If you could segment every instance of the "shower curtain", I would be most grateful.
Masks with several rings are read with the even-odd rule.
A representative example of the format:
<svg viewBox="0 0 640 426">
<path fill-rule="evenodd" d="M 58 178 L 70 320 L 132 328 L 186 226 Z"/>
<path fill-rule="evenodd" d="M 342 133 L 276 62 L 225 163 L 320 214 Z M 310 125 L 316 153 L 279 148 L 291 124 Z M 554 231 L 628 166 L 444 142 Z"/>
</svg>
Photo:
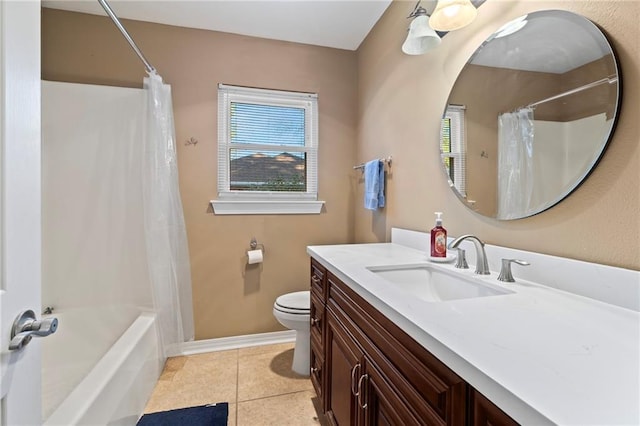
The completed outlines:
<svg viewBox="0 0 640 426">
<path fill-rule="evenodd" d="M 161 345 L 164 349 L 164 355 L 171 354 L 175 345 L 194 338 L 192 304 L 190 266 L 186 232 L 179 190 L 175 136 L 170 86 L 163 84 L 162 78 L 153 71 L 144 81 L 144 87 L 147 92 L 147 116 L 144 141 L 143 168 L 143 202 L 145 235 L 154 305 L 159 323 Z"/>
<path fill-rule="evenodd" d="M 533 141 L 534 137 L 533 108 L 523 108 L 518 111 L 500 114 L 498 118 L 498 199 L 497 219 L 514 219 L 528 216 L 530 211 L 533 192 Z"/>
</svg>

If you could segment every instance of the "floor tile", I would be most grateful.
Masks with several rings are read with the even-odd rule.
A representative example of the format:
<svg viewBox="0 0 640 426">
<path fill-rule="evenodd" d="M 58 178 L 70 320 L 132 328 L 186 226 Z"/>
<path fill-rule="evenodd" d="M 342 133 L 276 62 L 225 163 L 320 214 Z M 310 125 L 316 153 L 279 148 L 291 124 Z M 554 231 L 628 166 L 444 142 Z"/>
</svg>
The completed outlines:
<svg viewBox="0 0 640 426">
<path fill-rule="evenodd" d="M 151 412 L 202 405 L 217 402 L 227 402 L 232 403 L 236 402 L 237 388 L 237 352 L 230 354 L 221 352 L 216 353 L 188 356 L 180 370 L 172 372 L 171 379 L 159 380 L 144 412 Z M 173 367 L 173 363 L 169 363 L 164 369 Z M 163 376 L 169 376 L 163 372 Z"/>
<path fill-rule="evenodd" d="M 181 356 L 177 357 L 168 358 L 166 362 L 163 370 L 159 380 L 173 380 L 175 374 L 183 368 L 187 360 L 187 356 Z"/>
<path fill-rule="evenodd" d="M 313 389 L 311 382 L 308 377 L 298 375 L 291 370 L 293 355 L 293 348 L 269 352 L 252 355 L 240 356 L 238 363 L 238 402 L 284 394 L 294 392 Z"/>
<path fill-rule="evenodd" d="M 266 426 L 270 425 L 285 426 L 296 426 L 319 425 L 321 424 L 314 407 L 313 399 L 316 398 L 315 393 L 311 391 L 302 391 L 271 397 L 242 402 L 238 402 L 238 413 L 237 426 Z"/>
<path fill-rule="evenodd" d="M 236 421 L 237 413 L 237 403 L 233 403 L 233 404 L 230 403 L 228 407 L 228 421 L 227 426 L 235 426 L 237 425 Z"/>
<path fill-rule="evenodd" d="M 228 426 L 291 425 L 299 426 L 324 424 L 318 421 L 318 401 L 309 379 L 291 372 L 294 343 L 287 343 L 169 358 L 145 409 L 145 413 L 202 405 L 214 402 L 229 402 Z"/>
<path fill-rule="evenodd" d="M 244 357 L 249 356 L 260 355 L 268 353 L 281 352 L 294 348 L 295 344 L 293 341 L 288 343 L 277 344 L 271 345 L 265 345 L 248 347 L 239 349 L 239 357 Z"/>
</svg>

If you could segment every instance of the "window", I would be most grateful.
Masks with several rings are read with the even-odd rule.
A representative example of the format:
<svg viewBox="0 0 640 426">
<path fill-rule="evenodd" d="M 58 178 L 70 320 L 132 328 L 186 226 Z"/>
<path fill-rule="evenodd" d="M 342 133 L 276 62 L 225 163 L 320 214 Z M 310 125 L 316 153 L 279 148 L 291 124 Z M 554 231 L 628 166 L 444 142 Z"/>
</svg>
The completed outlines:
<svg viewBox="0 0 640 426">
<path fill-rule="evenodd" d="M 461 196 L 466 197 L 466 169 L 465 165 L 466 147 L 466 139 L 464 126 L 465 120 L 464 121 L 465 106 L 449 105 L 442 120 L 441 131 L 441 153 L 444 165 L 452 185 L 457 189 Z"/>
<path fill-rule="evenodd" d="M 318 119 L 316 94 L 249 88 L 219 84 L 218 91 L 218 199 L 211 202 L 217 214 L 319 213 L 323 203 L 317 200 L 317 185 Z"/>
</svg>

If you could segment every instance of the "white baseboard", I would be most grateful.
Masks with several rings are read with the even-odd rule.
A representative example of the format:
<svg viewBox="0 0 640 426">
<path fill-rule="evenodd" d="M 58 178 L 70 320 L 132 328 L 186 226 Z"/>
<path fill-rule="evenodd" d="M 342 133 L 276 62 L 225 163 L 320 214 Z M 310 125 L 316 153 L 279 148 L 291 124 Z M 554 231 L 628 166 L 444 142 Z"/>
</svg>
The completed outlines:
<svg viewBox="0 0 640 426">
<path fill-rule="evenodd" d="M 288 331 L 273 332 L 220 338 L 185 342 L 168 349 L 168 357 L 192 355 L 202 353 L 227 350 L 256 346 L 294 342 L 296 334 L 295 330 L 286 330 Z"/>
</svg>

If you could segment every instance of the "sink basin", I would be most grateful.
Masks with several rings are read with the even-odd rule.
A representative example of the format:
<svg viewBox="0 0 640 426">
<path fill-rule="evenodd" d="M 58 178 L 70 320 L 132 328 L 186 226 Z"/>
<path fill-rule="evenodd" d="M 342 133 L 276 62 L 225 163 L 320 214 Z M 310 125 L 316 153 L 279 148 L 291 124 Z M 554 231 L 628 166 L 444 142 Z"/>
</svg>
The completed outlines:
<svg viewBox="0 0 640 426">
<path fill-rule="evenodd" d="M 410 293 L 420 299 L 430 302 L 438 302 L 463 299 L 477 298 L 510 294 L 515 292 L 479 280 L 462 276 L 458 273 L 437 269 L 427 265 L 394 265 L 392 266 L 372 266 L 367 269 L 401 289 Z"/>
</svg>

